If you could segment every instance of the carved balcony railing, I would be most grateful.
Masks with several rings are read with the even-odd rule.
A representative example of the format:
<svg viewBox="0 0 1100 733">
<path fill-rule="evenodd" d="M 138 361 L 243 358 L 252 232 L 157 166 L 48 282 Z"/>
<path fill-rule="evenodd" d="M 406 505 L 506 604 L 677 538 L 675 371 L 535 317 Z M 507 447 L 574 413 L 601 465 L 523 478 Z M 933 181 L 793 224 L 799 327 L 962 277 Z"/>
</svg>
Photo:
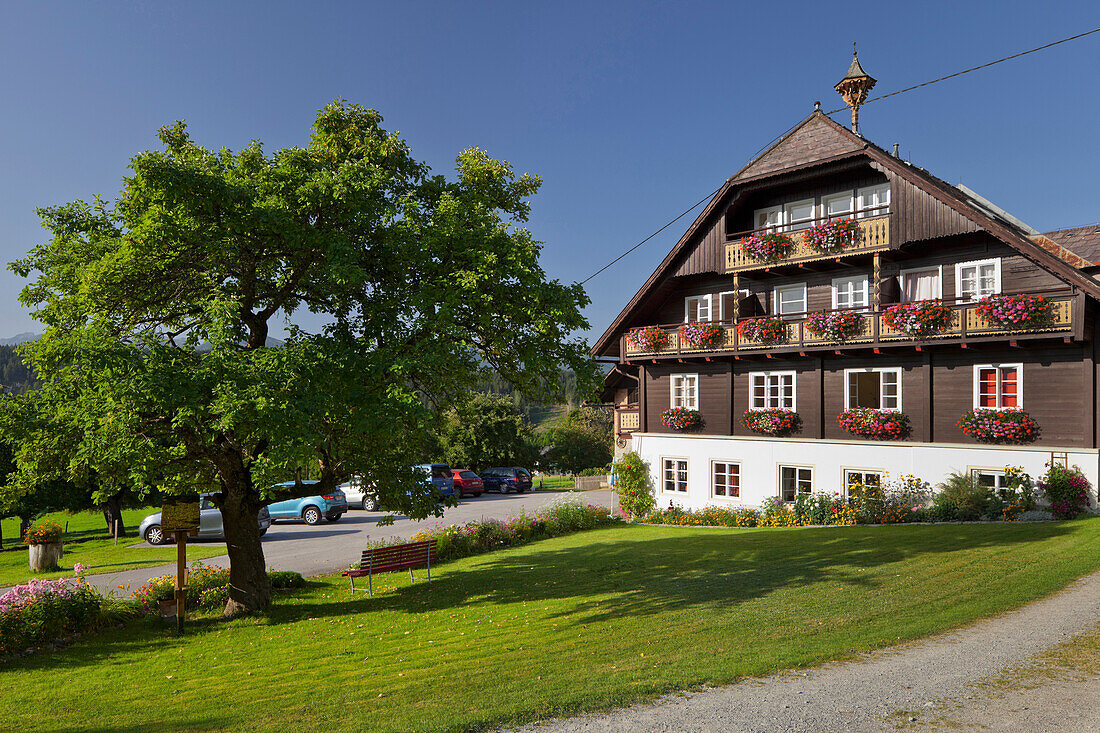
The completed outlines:
<svg viewBox="0 0 1100 733">
<path fill-rule="evenodd" d="M 807 314 L 785 316 L 787 331 L 785 338 L 766 342 L 747 339 L 738 334 L 736 323 L 721 323 L 722 335 L 720 342 L 704 346 L 693 345 L 682 339 L 678 331 L 679 325 L 662 327 L 669 335 L 668 346 L 655 350 L 636 347 L 624 335 L 620 344 L 622 360 L 668 358 L 730 354 L 748 354 L 777 351 L 807 351 L 833 350 L 956 342 L 1006 340 L 1060 336 L 1066 340 L 1083 338 L 1083 295 L 1059 295 L 1046 297 L 1050 305 L 1050 319 L 1038 325 L 1000 326 L 989 322 L 977 312 L 977 303 L 970 302 L 951 305 L 951 319 L 947 327 L 931 335 L 918 337 L 890 327 L 882 318 L 887 305 L 876 311 L 854 309 L 863 315 L 862 328 L 840 342 L 816 335 L 804 326 Z"/>
<path fill-rule="evenodd" d="M 839 251 L 824 253 L 810 246 L 803 241 L 802 232 L 791 232 L 786 234 L 793 240 L 794 245 L 789 255 L 775 261 L 758 260 L 747 254 L 741 241 L 726 245 L 726 256 L 725 269 L 727 273 L 772 268 L 784 265 L 836 259 L 852 255 L 878 252 L 890 249 L 890 216 L 886 214 L 857 220 L 858 232 L 851 243 L 843 246 Z"/>
<path fill-rule="evenodd" d="M 615 421 L 616 434 L 621 436 L 630 434 L 640 429 L 640 408 L 638 404 L 616 405 Z"/>
</svg>

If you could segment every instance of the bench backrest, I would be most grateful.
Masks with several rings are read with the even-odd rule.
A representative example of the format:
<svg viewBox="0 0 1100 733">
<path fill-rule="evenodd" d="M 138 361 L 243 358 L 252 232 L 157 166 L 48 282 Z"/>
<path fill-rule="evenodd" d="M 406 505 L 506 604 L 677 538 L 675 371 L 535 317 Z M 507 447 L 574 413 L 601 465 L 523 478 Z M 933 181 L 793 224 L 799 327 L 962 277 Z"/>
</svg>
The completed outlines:
<svg viewBox="0 0 1100 733">
<path fill-rule="evenodd" d="M 435 552 L 436 540 L 423 541 L 390 546 L 373 548 L 363 551 L 359 570 L 375 572 L 381 572 L 426 566 L 435 558 Z"/>
</svg>

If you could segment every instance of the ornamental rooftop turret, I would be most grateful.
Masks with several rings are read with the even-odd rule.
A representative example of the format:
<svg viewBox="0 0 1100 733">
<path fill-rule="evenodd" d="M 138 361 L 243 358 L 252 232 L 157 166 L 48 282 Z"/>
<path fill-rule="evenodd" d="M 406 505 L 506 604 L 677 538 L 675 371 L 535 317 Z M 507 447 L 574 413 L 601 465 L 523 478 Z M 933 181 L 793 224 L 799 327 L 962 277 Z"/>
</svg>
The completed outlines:
<svg viewBox="0 0 1100 733">
<path fill-rule="evenodd" d="M 878 81 L 866 73 L 860 65 L 857 53 L 853 50 L 853 59 L 846 76 L 833 87 L 842 97 L 851 110 L 852 116 L 852 123 L 851 128 L 853 133 L 859 134 L 859 107 L 866 101 L 868 93 Z"/>
</svg>

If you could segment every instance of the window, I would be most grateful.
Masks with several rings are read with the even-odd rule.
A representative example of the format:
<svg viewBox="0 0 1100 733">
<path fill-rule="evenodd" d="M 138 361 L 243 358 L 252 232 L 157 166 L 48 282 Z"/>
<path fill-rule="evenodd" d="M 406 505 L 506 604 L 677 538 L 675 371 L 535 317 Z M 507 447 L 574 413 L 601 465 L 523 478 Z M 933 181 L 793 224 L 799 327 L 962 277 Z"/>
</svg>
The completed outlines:
<svg viewBox="0 0 1100 733">
<path fill-rule="evenodd" d="M 750 404 L 753 409 L 780 408 L 795 410 L 795 372 L 760 372 L 750 373 Z"/>
<path fill-rule="evenodd" d="M 801 201 L 795 202 L 788 204 L 783 207 L 784 229 L 787 231 L 798 231 L 803 230 L 812 225 L 815 214 L 815 202 L 813 198 Z"/>
<path fill-rule="evenodd" d="M 956 264 L 956 296 L 961 301 L 975 301 L 987 296 L 1000 292 L 1000 258 L 996 259 Z"/>
<path fill-rule="evenodd" d="M 830 220 L 837 218 L 850 217 L 854 209 L 854 200 L 851 190 L 843 193 L 824 197 L 822 201 L 823 215 Z"/>
<path fill-rule="evenodd" d="M 687 323 L 695 321 L 710 321 L 712 318 L 712 296 L 709 294 L 706 295 L 689 297 L 685 298 L 685 313 L 684 322 Z"/>
<path fill-rule="evenodd" d="M 865 308 L 869 305 L 869 278 L 864 275 L 832 279 L 833 309 L 842 309 Z"/>
<path fill-rule="evenodd" d="M 672 492 L 687 493 L 687 487 L 688 463 L 686 459 L 672 458 L 665 458 L 663 461 L 663 487 L 665 492 Z"/>
<path fill-rule="evenodd" d="M 712 465 L 712 497 L 739 498 L 740 494 L 740 463 L 714 461 Z"/>
<path fill-rule="evenodd" d="M 848 498 L 859 497 L 877 496 L 881 495 L 881 472 L 859 469 L 851 470 L 847 469 L 844 471 L 845 477 L 845 488 Z"/>
<path fill-rule="evenodd" d="M 683 407 L 694 410 L 698 410 L 698 374 L 672 374 L 671 379 L 671 407 Z"/>
<path fill-rule="evenodd" d="M 846 409 L 865 408 L 901 410 L 900 383 L 900 368 L 883 368 L 881 369 L 853 369 L 845 370 L 847 387 L 846 400 Z"/>
<path fill-rule="evenodd" d="M 783 211 L 781 206 L 776 206 L 754 211 L 754 223 L 753 228 L 757 230 L 775 231 L 779 229 L 782 222 Z"/>
<path fill-rule="evenodd" d="M 859 189 L 857 193 L 858 210 L 857 217 L 861 218 L 878 216 L 888 213 L 890 201 L 890 190 L 888 183 Z"/>
<path fill-rule="evenodd" d="M 981 486 L 991 488 L 1003 497 L 1014 491 L 1007 488 L 1005 482 L 1005 472 L 1001 469 L 977 468 L 970 468 L 970 474 L 975 481 Z"/>
<path fill-rule="evenodd" d="M 806 313 L 807 307 L 806 286 L 803 282 L 799 284 L 776 287 L 774 291 L 774 311 L 779 315 L 789 315 Z"/>
<path fill-rule="evenodd" d="M 942 267 L 937 266 L 929 268 L 905 270 L 900 273 L 902 302 L 912 302 L 927 299 L 937 299 L 942 298 Z"/>
<path fill-rule="evenodd" d="M 1023 404 L 1022 393 L 1022 364 L 1007 364 L 1005 365 L 975 365 L 974 370 L 974 408 L 981 409 L 1021 408 Z"/>
<path fill-rule="evenodd" d="M 812 468 L 796 466 L 780 466 L 780 499 L 785 502 L 794 502 L 798 494 L 812 494 Z"/>
<path fill-rule="evenodd" d="M 719 293 L 719 319 L 724 322 L 732 321 L 735 317 L 739 315 L 739 303 L 741 299 L 749 295 L 749 290 L 743 290 L 739 291 L 730 291 Z"/>
</svg>

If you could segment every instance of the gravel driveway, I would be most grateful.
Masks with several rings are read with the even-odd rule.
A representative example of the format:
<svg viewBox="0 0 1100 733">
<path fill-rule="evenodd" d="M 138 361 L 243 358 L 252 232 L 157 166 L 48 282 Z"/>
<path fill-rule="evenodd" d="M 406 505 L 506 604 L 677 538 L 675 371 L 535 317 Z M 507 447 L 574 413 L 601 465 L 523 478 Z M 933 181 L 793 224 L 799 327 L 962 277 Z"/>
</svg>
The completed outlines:
<svg viewBox="0 0 1100 733">
<path fill-rule="evenodd" d="M 722 687 L 666 696 L 650 704 L 638 705 L 604 714 L 579 717 L 520 728 L 524 733 L 668 732 L 693 731 L 773 733 L 842 731 L 861 732 L 904 729 L 935 730 L 940 711 L 949 712 L 959 723 L 947 724 L 951 729 L 1033 732 L 1100 731 L 1100 686 L 1096 682 L 1056 682 L 1036 690 L 1015 693 L 1002 704 L 987 701 L 966 685 L 1000 672 L 1100 624 L 1100 572 L 1079 580 L 1059 593 L 1018 610 L 960 630 L 862 656 L 859 660 L 831 665 L 808 672 L 784 673 Z"/>
</svg>

